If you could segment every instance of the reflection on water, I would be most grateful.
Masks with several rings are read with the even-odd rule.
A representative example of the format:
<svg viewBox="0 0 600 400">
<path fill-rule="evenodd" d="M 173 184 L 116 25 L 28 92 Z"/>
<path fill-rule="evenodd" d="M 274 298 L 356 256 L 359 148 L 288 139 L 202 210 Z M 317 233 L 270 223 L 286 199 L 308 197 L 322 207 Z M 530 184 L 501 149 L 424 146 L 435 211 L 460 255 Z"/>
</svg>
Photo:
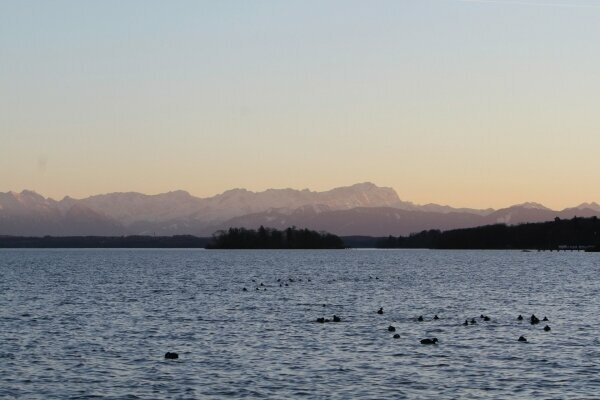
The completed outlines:
<svg viewBox="0 0 600 400">
<path fill-rule="evenodd" d="M 0 397 L 40 398 L 219 398 L 223 397 L 416 398 L 595 398 L 600 392 L 600 352 L 598 332 L 600 325 L 600 255 L 580 253 L 535 253 L 480 251 L 383 251 L 372 250 L 304 251 L 108 250 L 0 250 Z M 549 317 L 550 332 L 543 332 L 544 323 L 530 325 L 527 319 L 532 314 Z M 335 313 L 342 322 L 316 323 L 317 317 L 332 318 Z M 437 345 L 420 345 L 421 338 L 439 338 Z M 179 353 L 179 360 L 164 360 L 167 350 Z M 477 324 L 462 326 L 466 319 L 476 318 Z M 527 344 L 516 341 L 522 335 L 528 339 Z M 481 314 L 490 315 L 490 322 L 479 318 Z"/>
</svg>

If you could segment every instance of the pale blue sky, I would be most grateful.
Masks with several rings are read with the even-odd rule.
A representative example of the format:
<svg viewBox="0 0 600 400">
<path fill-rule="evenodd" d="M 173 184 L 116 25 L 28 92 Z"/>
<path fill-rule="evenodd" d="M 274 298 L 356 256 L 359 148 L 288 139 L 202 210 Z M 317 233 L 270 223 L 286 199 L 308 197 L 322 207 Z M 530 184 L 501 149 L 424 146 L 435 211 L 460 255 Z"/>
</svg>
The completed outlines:
<svg viewBox="0 0 600 400">
<path fill-rule="evenodd" d="M 466 206 L 497 207 L 533 199 L 557 208 L 586 201 L 600 201 L 600 112 L 600 0 L 461 1 L 457 0 L 350 1 L 0 1 L 0 191 L 30 189 L 55 197 L 132 190 L 151 193 L 182 189 L 204 197 L 237 186 L 259 191 L 271 187 L 323 189 L 363 181 L 394 187 L 403 199 Z"/>
</svg>

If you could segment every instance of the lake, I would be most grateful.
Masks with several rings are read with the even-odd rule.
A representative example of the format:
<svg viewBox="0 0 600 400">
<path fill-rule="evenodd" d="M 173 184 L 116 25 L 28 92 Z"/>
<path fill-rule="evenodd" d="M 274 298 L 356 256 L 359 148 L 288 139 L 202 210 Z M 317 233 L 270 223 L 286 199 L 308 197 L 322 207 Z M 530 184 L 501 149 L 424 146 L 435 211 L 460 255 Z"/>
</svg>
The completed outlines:
<svg viewBox="0 0 600 400">
<path fill-rule="evenodd" d="M 40 250 L 0 250 L 0 398 L 59 399 L 109 398 L 113 399 L 200 398 L 411 398 L 460 399 L 553 398 L 588 399 L 600 397 L 600 253 L 561 252 L 380 250 L 265 251 L 153 250 Z M 532 313 L 550 320 L 533 326 L 527 320 Z M 335 313 L 342 322 L 316 323 L 316 317 L 332 318 Z M 420 345 L 420 339 L 438 337 L 438 345 Z M 164 359 L 166 351 L 179 353 L 177 361 Z M 400 338 L 394 339 L 387 326 L 394 325 Z M 466 318 L 476 318 L 476 325 L 462 326 Z M 546 323 L 553 329 L 549 333 L 542 330 Z M 527 344 L 516 340 L 522 335 L 528 339 Z M 490 321 L 481 320 L 480 314 L 489 315 Z"/>
</svg>

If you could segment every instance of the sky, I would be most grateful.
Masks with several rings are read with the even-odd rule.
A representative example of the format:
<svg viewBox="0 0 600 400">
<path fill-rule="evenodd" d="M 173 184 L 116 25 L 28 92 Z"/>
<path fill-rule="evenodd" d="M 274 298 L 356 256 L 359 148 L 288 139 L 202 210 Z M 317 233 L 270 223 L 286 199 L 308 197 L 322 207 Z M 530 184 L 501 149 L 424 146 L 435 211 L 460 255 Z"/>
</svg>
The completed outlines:
<svg viewBox="0 0 600 400">
<path fill-rule="evenodd" d="M 586 201 L 600 201 L 600 0 L 531 0 L 245 1 L 60 1 L 0 0 L 0 191 L 30 189 L 55 198 L 121 191 L 156 193 L 182 189 L 203 198 L 238 186 L 256 191 L 269 188 L 326 189 L 366 181 L 395 188 L 402 200 L 485 208 L 534 201 L 559 209 Z"/>
</svg>

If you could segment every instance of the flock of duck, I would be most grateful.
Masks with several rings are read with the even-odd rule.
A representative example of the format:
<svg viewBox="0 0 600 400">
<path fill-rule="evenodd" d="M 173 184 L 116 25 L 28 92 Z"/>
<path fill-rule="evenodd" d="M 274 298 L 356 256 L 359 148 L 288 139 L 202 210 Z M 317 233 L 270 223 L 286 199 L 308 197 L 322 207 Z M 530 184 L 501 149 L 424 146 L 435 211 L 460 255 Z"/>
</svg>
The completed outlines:
<svg viewBox="0 0 600 400">
<path fill-rule="evenodd" d="M 323 317 L 316 318 L 315 322 L 320 324 L 332 322 L 337 323 L 342 321 L 341 317 L 334 314 L 331 319 Z M 530 325 L 536 325 L 542 322 L 550 322 L 546 316 L 541 320 L 533 314 L 529 319 Z M 420 339 L 420 343 L 424 345 L 436 345 L 439 341 L 436 337 Z M 297 281 L 289 277 L 287 280 L 277 279 L 280 287 L 289 286 L 289 283 Z M 463 326 L 467 326 L 477 324 L 476 318 L 465 319 Z M 167 352 L 164 357 L 167 359 L 178 359 L 178 354 L 173 352 Z M 266 286 L 262 282 L 254 288 L 256 291 L 267 290 Z M 492 320 L 489 316 L 481 314 L 479 319 L 486 322 Z M 396 332 L 396 327 L 392 325 L 388 325 L 388 332 L 392 332 Z M 517 340 L 520 342 L 527 342 L 527 338 L 521 335 Z M 426 321 L 424 317 L 421 315 L 415 319 L 418 322 Z M 383 307 L 380 307 L 376 312 L 377 314 L 382 315 L 384 314 Z M 551 330 L 550 326 L 546 324 L 543 329 L 546 333 Z M 398 339 L 400 338 L 400 334 L 394 333 L 393 338 Z M 525 318 L 521 315 L 518 315 L 517 320 L 521 321 Z M 440 319 L 437 314 L 431 319 L 436 320 Z M 247 287 L 243 287 L 241 291 L 248 291 Z M 256 279 L 252 279 L 252 282 L 256 283 Z M 302 281 L 302 279 L 297 279 L 298 283 Z M 310 282 L 311 278 L 306 280 Z M 327 306 L 324 303 L 323 307 Z"/>
<path fill-rule="evenodd" d="M 424 345 L 433 345 L 437 344 L 439 340 L 434 337 L 432 338 L 425 338 L 420 340 L 420 343 Z M 316 319 L 316 322 L 323 323 L 332 321 L 335 322 L 341 322 L 341 318 L 334 314 L 332 320 L 321 317 Z M 529 320 L 532 326 L 541 323 L 539 318 L 532 314 Z M 477 324 L 476 318 L 466 319 L 462 325 L 467 326 Z M 489 316 L 481 314 L 479 318 L 483 321 L 490 321 L 491 319 Z M 396 327 L 392 325 L 388 325 L 388 332 L 396 332 Z M 520 342 L 527 342 L 527 340 L 524 336 L 520 336 L 517 340 Z M 546 324 L 543 329 L 546 333 L 551 330 L 550 326 Z M 421 322 L 425 320 L 422 315 L 416 318 L 416 321 Z M 383 315 L 383 307 L 381 307 L 377 310 L 377 314 Z M 399 334 L 395 333 L 393 336 L 394 340 L 400 338 Z M 524 320 L 524 316 L 520 315 L 516 318 L 520 321 Z M 541 321 L 545 322 L 549 322 L 548 318 L 545 316 Z M 434 315 L 433 320 L 439 320 L 438 314 Z"/>
</svg>

